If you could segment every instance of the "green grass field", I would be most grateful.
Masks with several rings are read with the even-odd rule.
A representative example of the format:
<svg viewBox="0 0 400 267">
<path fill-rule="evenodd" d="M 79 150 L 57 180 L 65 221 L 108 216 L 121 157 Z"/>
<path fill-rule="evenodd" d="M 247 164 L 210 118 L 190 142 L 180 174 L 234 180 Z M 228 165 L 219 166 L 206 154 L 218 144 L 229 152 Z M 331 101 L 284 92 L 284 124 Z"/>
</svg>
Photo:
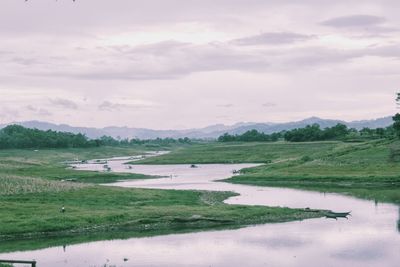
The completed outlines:
<svg viewBox="0 0 400 267">
<path fill-rule="evenodd" d="M 245 170 L 241 175 L 225 180 L 229 182 L 265 186 L 287 187 L 328 192 L 335 192 L 383 202 L 400 203 L 400 163 L 389 161 L 389 147 L 395 145 L 394 141 L 378 140 L 362 143 L 324 142 L 290 143 L 281 142 L 273 143 L 214 143 L 177 150 L 167 155 L 155 158 L 151 158 L 135 163 L 156 164 L 179 163 L 217 163 L 240 162 L 257 162 L 266 164 L 258 167 Z"/>
<path fill-rule="evenodd" d="M 233 194 L 229 192 L 211 192 L 135 189 L 101 186 L 95 184 L 123 179 L 152 178 L 141 175 L 80 171 L 67 169 L 63 161 L 74 159 L 88 159 L 141 154 L 142 150 L 135 148 L 126 148 L 105 147 L 101 148 L 45 150 L 36 151 L 22 150 L 0 150 L 0 242 L 0 252 L 19 248 L 3 244 L 6 242 L 15 242 L 11 240 L 26 239 L 35 240 L 46 237 L 58 238 L 65 237 L 86 236 L 85 241 L 105 238 L 112 232 L 119 233 L 119 237 L 137 236 L 144 234 L 167 233 L 238 227 L 251 224 L 297 220 L 322 216 L 322 213 L 312 213 L 294 209 L 231 205 L 224 204 L 222 201 Z M 31 242 L 27 249 L 41 247 L 49 242 Z M 68 178 L 75 178 L 76 182 L 60 181 Z M 67 209 L 65 213 L 60 212 L 62 205 Z"/>
</svg>

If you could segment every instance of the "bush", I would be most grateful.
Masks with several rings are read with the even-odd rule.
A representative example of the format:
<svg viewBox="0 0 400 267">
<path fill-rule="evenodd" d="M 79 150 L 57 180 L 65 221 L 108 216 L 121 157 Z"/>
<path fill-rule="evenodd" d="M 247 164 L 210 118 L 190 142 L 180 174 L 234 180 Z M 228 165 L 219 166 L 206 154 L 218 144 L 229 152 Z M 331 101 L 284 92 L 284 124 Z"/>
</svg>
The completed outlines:
<svg viewBox="0 0 400 267">
<path fill-rule="evenodd" d="M 400 145 L 393 145 L 390 147 L 389 160 L 391 162 L 400 162 Z"/>
<path fill-rule="evenodd" d="M 300 160 L 303 162 L 308 162 L 313 160 L 311 157 L 306 155 L 307 156 L 303 156 Z"/>
</svg>

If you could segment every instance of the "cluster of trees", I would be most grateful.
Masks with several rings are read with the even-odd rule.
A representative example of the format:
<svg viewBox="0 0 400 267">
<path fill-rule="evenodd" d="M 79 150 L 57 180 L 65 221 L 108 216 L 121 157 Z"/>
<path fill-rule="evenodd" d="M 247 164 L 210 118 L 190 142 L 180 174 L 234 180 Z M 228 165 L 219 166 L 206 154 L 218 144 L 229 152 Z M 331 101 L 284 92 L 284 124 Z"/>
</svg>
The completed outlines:
<svg viewBox="0 0 400 267">
<path fill-rule="evenodd" d="M 295 129 L 290 131 L 287 131 L 284 135 L 284 140 L 294 142 L 313 141 L 330 140 L 339 139 L 343 139 L 349 132 L 346 125 L 341 124 L 337 124 L 336 126 L 328 128 L 323 129 L 322 130 L 318 124 L 312 124 L 314 125 L 309 125 L 304 128 Z"/>
<path fill-rule="evenodd" d="M 129 138 L 121 139 L 116 139 L 112 137 L 108 136 L 102 136 L 99 140 L 99 141 L 101 145 L 112 146 L 122 146 L 143 145 L 149 144 L 152 145 L 158 145 L 163 146 L 161 145 L 182 144 L 189 144 L 193 141 L 187 137 L 183 138 L 175 139 L 171 138 L 167 138 L 145 139 L 147 140 L 139 139 L 127 139 Z"/>
<path fill-rule="evenodd" d="M 282 139 L 282 133 L 274 133 L 269 135 L 258 131 L 254 129 L 246 132 L 240 135 L 231 135 L 227 133 L 226 133 L 218 138 L 219 143 L 220 142 L 228 142 L 239 141 L 248 142 L 269 141 L 273 142 L 274 141 L 278 141 L 281 137 Z"/>
<path fill-rule="evenodd" d="M 384 138 L 393 138 L 397 135 L 394 126 L 383 128 L 372 129 L 368 128 L 363 128 L 361 131 L 353 128 L 349 128 L 345 125 L 340 123 L 334 126 L 321 129 L 319 124 L 309 125 L 303 128 L 299 128 L 287 131 L 282 131 L 277 133 L 267 134 L 255 130 L 251 130 L 239 135 L 233 135 L 226 133 L 218 138 L 218 142 L 232 142 L 236 141 L 251 142 L 273 142 L 281 139 L 286 141 L 293 142 L 319 141 L 338 140 L 360 140 Z M 399 130 L 400 132 L 400 113 L 399 116 Z"/>
<path fill-rule="evenodd" d="M 14 148 L 18 149 L 33 148 L 80 148 L 104 146 L 121 146 L 144 145 L 149 145 L 160 146 L 174 144 L 187 144 L 192 142 L 192 140 L 188 138 L 181 138 L 177 139 L 169 138 L 160 138 L 148 140 L 132 139 L 118 139 L 108 136 L 103 136 L 97 139 L 90 139 L 82 134 L 76 134 L 65 132 L 59 132 L 50 130 L 44 131 L 36 129 L 26 128 L 19 125 L 10 125 L 0 130 L 0 149 L 10 149 Z"/>
<path fill-rule="evenodd" d="M 309 125 L 304 128 L 295 129 L 284 133 L 284 140 L 293 142 L 314 141 L 339 140 L 361 140 L 366 139 L 389 138 L 393 138 L 395 135 L 393 127 L 381 128 L 374 129 L 366 128 L 359 130 L 353 128 L 349 128 L 343 124 L 338 124 L 332 127 L 328 127 L 322 130 L 318 124 L 312 124 L 314 125 Z"/>
<path fill-rule="evenodd" d="M 98 146 L 101 144 L 96 140 L 89 140 L 85 135 L 81 134 L 77 134 L 62 132 L 58 132 L 50 130 L 46 131 L 42 131 L 37 129 L 32 129 L 17 125 L 10 125 L 0 130 L 0 149 L 15 148 L 57 148 L 80 147 L 87 147 Z"/>
</svg>

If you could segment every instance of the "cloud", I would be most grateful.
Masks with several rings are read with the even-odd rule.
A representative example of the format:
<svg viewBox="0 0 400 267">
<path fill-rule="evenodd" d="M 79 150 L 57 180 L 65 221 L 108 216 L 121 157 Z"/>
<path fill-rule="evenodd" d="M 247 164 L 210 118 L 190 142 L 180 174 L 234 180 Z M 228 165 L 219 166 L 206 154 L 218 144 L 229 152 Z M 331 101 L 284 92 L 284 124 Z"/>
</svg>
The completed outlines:
<svg viewBox="0 0 400 267">
<path fill-rule="evenodd" d="M 78 109 L 78 105 L 74 102 L 70 100 L 61 98 L 56 98 L 54 99 L 50 99 L 50 103 L 53 105 L 61 107 L 67 109 L 71 109 L 75 110 Z"/>
<path fill-rule="evenodd" d="M 267 108 L 274 107 L 277 105 L 274 103 L 270 102 L 266 102 L 262 104 L 262 107 Z"/>
<path fill-rule="evenodd" d="M 103 101 L 98 107 L 99 110 L 106 111 L 111 111 L 120 110 L 122 108 L 126 107 L 126 105 L 115 103 L 113 103 L 109 101 Z"/>
<path fill-rule="evenodd" d="M 52 114 L 51 112 L 46 109 L 35 107 L 31 105 L 27 105 L 29 106 L 26 106 L 26 108 L 29 112 L 30 111 L 36 115 L 43 116 L 51 116 Z"/>
<path fill-rule="evenodd" d="M 87 60 L 73 61 L 68 65 L 54 63 L 55 68 L 40 69 L 24 74 L 28 75 L 54 78 L 58 77 L 82 80 L 159 80 L 178 79 L 189 75 L 193 73 L 219 71 L 240 71 L 257 73 L 262 72 L 272 73 L 276 72 L 299 71 L 326 65 L 345 63 L 353 59 L 366 56 L 389 57 L 398 57 L 400 45 L 396 44 L 376 47 L 345 49 L 339 49 L 322 46 L 276 47 L 263 47 L 256 49 L 242 49 L 242 46 L 234 46 L 231 42 L 221 43 L 193 44 L 176 42 L 162 42 L 144 46 L 126 46 L 117 50 L 111 49 L 98 55 L 102 60 L 101 64 L 92 58 Z M 77 104 L 64 100 L 56 99 L 53 104 L 64 105 L 71 108 L 76 108 Z"/>
<path fill-rule="evenodd" d="M 37 59 L 31 58 L 15 57 L 11 59 L 12 62 L 23 65 L 28 66 L 30 66 L 38 63 Z"/>
<path fill-rule="evenodd" d="M 110 52 L 98 56 L 103 58 L 101 64 L 91 59 L 85 62 L 73 63 L 69 66 L 59 65 L 55 68 L 51 70 L 45 69 L 32 71 L 26 74 L 34 76 L 62 77 L 71 78 L 95 80 L 146 80 L 169 79 L 176 79 L 195 72 L 229 70 L 251 70 L 255 68 L 262 68 L 269 64 L 265 60 L 265 56 L 260 56 L 251 52 L 239 51 L 227 44 L 223 43 L 216 44 L 212 43 L 201 45 L 175 42 L 174 45 L 169 42 L 160 42 L 155 44 L 137 47 L 126 47 L 122 50 L 117 52 Z"/>
<path fill-rule="evenodd" d="M 289 44 L 301 41 L 306 41 L 315 37 L 312 35 L 307 35 L 290 32 L 268 32 L 257 35 L 241 38 L 233 40 L 232 41 L 233 44 L 242 45 L 272 45 Z"/>
<path fill-rule="evenodd" d="M 140 45 L 133 47 L 125 45 L 126 46 L 112 46 L 108 48 L 110 48 L 124 54 L 143 54 L 141 53 L 156 55 L 160 56 L 162 55 L 167 51 L 171 52 L 172 51 L 179 52 L 180 49 L 183 49 L 192 45 L 191 43 L 175 41 L 176 40 L 165 40 L 167 41 L 163 41 L 155 43 L 143 45 Z"/>
<path fill-rule="evenodd" d="M 117 103 L 109 101 L 105 100 L 107 101 L 103 101 L 99 106 L 98 104 L 98 109 L 102 111 L 118 111 L 122 109 L 129 109 L 146 108 L 150 108 L 156 106 L 155 104 L 147 101 L 139 100 L 133 101 L 129 103 Z"/>
<path fill-rule="evenodd" d="M 366 38 L 387 37 L 391 37 L 386 34 L 400 31 L 399 28 L 391 26 L 387 22 L 386 18 L 377 16 L 369 15 L 354 15 L 348 16 L 338 17 L 327 20 L 320 23 L 322 25 L 331 27 L 339 29 L 344 29 L 352 31 L 362 31 L 366 33 L 360 37 Z"/>
<path fill-rule="evenodd" d="M 371 48 L 368 50 L 369 52 L 368 54 L 372 56 L 385 57 L 397 58 L 400 59 L 400 45 L 390 45 L 388 46 L 384 46 Z"/>
<path fill-rule="evenodd" d="M 234 104 L 229 103 L 227 104 L 220 104 L 216 106 L 218 107 L 226 108 L 230 108 L 234 107 Z"/>
<path fill-rule="evenodd" d="M 344 16 L 332 18 L 321 22 L 322 25 L 339 28 L 358 27 L 365 27 L 378 25 L 383 23 L 387 20 L 383 17 L 376 16 L 370 15 L 366 15 L 360 14 L 358 15 Z"/>
</svg>

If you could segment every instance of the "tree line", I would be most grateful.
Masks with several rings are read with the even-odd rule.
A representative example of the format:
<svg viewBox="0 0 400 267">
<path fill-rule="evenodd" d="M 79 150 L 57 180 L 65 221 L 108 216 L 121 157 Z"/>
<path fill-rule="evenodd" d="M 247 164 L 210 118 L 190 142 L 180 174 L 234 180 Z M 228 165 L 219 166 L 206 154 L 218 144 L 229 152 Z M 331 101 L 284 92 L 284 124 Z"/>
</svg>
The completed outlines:
<svg viewBox="0 0 400 267">
<path fill-rule="evenodd" d="M 370 139 L 393 138 L 395 135 L 393 127 L 380 128 L 372 129 L 368 128 L 364 128 L 360 130 L 353 128 L 349 128 L 345 125 L 340 123 L 332 127 L 328 127 L 323 129 L 322 130 L 318 124 L 309 125 L 303 128 L 294 129 L 290 131 L 286 131 L 284 134 L 284 140 L 292 142 L 319 141 L 339 140 L 346 141 L 366 140 Z"/>
<path fill-rule="evenodd" d="M 133 139 L 126 138 L 122 139 L 118 138 L 116 139 L 110 136 L 102 136 L 99 140 L 101 145 L 112 146 L 123 146 L 144 145 L 158 145 L 163 146 L 161 145 L 182 144 L 188 144 L 192 143 L 193 140 L 187 137 L 183 138 L 173 139 L 175 138 L 163 138 L 147 139 L 143 139 L 131 138 Z"/>
<path fill-rule="evenodd" d="M 246 132 L 240 135 L 232 135 L 228 133 L 226 133 L 216 139 L 220 142 L 233 142 L 237 141 L 248 142 L 271 142 L 278 141 L 281 137 L 282 139 L 282 132 L 269 134 L 265 134 L 254 129 Z"/>
<path fill-rule="evenodd" d="M 228 133 L 226 133 L 218 138 L 218 142 L 233 142 L 237 141 L 248 142 L 274 142 L 279 140 L 283 140 L 291 142 L 325 141 L 334 140 L 350 141 L 374 139 L 385 138 L 393 138 L 397 135 L 400 136 L 400 115 L 398 115 L 399 120 L 398 132 L 394 126 L 390 126 L 385 128 L 378 128 L 374 129 L 366 128 L 359 130 L 353 128 L 349 128 L 345 125 L 340 123 L 332 127 L 329 127 L 322 129 L 319 124 L 314 124 L 301 128 L 297 128 L 292 130 L 282 131 L 277 133 L 267 134 L 258 131 L 254 129 L 241 134 L 232 135 Z"/>
<path fill-rule="evenodd" d="M 10 125 L 0 130 L 0 149 L 17 148 L 57 148 L 80 147 L 86 147 L 99 146 L 98 140 L 89 140 L 85 135 L 81 134 L 76 134 L 64 132 L 59 132 L 50 130 L 46 131 L 35 129 L 26 128 L 22 126 L 18 125 Z"/>
<path fill-rule="evenodd" d="M 95 139 L 90 139 L 85 135 L 80 133 L 76 134 L 67 132 L 60 132 L 51 130 L 43 131 L 43 130 L 27 128 L 19 125 L 10 125 L 0 130 L 0 149 L 12 149 L 45 148 L 81 148 L 105 146 L 122 146 L 145 145 L 161 146 L 180 143 L 181 144 L 186 144 L 192 142 L 192 140 L 188 138 L 181 138 L 177 139 L 169 138 L 158 138 L 149 140 L 129 139 L 116 139 L 110 136 L 105 136 Z"/>
</svg>

